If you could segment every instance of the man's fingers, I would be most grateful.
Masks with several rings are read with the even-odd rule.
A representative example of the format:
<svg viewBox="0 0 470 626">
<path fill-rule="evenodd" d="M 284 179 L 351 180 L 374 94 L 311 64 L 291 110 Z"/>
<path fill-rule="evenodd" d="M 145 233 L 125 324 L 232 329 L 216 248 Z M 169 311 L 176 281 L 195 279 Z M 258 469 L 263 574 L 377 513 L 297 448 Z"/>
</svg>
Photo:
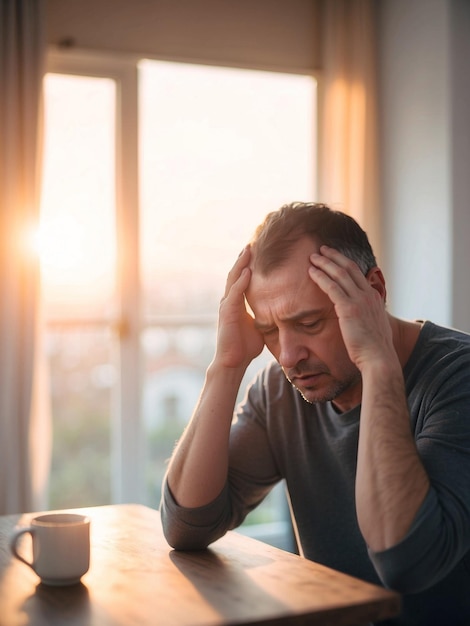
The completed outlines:
<svg viewBox="0 0 470 626">
<path fill-rule="evenodd" d="M 237 259 L 235 263 L 229 272 L 227 277 L 225 289 L 224 298 L 227 297 L 232 287 L 241 277 L 245 269 L 248 269 L 249 261 L 250 263 L 251 253 L 250 246 L 248 245 L 242 250 Z M 248 286 L 247 282 L 245 289 Z"/>
<path fill-rule="evenodd" d="M 313 279 L 323 288 L 322 285 L 332 287 L 330 280 L 340 287 L 344 292 L 350 294 L 355 288 L 364 289 L 367 283 L 363 273 L 354 261 L 346 257 L 336 249 L 325 246 L 321 246 L 320 253 L 315 253 L 311 255 L 312 271 L 310 273 Z M 318 283 L 323 277 L 322 284 Z"/>
</svg>

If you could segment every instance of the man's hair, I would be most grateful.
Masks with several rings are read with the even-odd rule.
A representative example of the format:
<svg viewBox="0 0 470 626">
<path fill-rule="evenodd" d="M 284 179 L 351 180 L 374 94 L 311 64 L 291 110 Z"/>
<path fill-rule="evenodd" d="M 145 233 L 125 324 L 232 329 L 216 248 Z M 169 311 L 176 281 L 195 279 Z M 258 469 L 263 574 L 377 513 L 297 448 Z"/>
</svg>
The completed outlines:
<svg viewBox="0 0 470 626">
<path fill-rule="evenodd" d="M 330 209 L 326 204 L 294 202 L 283 206 L 279 210 L 269 213 L 261 224 L 257 227 L 251 242 L 253 254 L 254 270 L 266 275 L 280 266 L 287 260 L 293 248 L 300 238 L 307 236 L 320 245 L 326 245 L 336 249 L 356 263 L 365 275 L 373 268 L 377 266 L 376 259 L 366 234 L 355 220 L 346 214 Z"/>
</svg>

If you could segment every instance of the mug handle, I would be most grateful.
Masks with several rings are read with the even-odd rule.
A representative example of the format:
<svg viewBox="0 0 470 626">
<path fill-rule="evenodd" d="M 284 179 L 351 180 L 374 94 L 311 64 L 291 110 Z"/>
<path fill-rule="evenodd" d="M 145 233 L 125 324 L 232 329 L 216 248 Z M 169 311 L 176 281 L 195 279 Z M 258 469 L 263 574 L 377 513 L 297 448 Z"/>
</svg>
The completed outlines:
<svg viewBox="0 0 470 626">
<path fill-rule="evenodd" d="M 18 541 L 21 536 L 28 533 L 32 536 L 34 532 L 34 528 L 30 527 L 15 528 L 13 532 L 10 539 L 10 549 L 13 555 L 22 562 L 29 566 L 30 568 L 34 570 L 33 563 L 28 561 L 19 553 L 18 548 Z"/>
</svg>

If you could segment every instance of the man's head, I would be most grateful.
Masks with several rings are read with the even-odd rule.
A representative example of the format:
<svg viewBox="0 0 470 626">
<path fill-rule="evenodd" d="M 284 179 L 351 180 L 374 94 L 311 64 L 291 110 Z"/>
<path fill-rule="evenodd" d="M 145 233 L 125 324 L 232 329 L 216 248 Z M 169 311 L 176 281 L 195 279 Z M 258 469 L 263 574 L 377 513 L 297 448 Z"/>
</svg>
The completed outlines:
<svg viewBox="0 0 470 626">
<path fill-rule="evenodd" d="M 258 228 L 252 241 L 251 280 L 245 296 L 255 316 L 255 324 L 262 334 L 266 345 L 280 364 L 287 378 L 309 402 L 333 401 L 339 410 L 345 411 L 360 403 L 362 385 L 360 372 L 350 359 L 344 342 L 333 302 L 309 276 L 310 254 L 319 252 L 322 244 L 335 248 L 354 261 L 361 269 L 370 285 L 385 294 L 383 279 L 366 235 L 353 219 L 341 213 L 332 211 L 324 205 L 296 203 L 282 207 L 279 211 L 269 214 L 262 225 Z"/>
<path fill-rule="evenodd" d="M 256 230 L 252 240 L 253 270 L 266 275 L 284 263 L 291 253 L 294 246 L 303 236 L 307 236 L 319 246 L 325 244 L 338 250 L 357 264 L 365 275 L 377 265 L 375 257 L 366 234 L 354 219 L 343 213 L 331 210 L 327 205 L 316 203 L 303 203 L 297 202 L 285 205 L 278 210 L 268 214 L 263 222 Z"/>
</svg>

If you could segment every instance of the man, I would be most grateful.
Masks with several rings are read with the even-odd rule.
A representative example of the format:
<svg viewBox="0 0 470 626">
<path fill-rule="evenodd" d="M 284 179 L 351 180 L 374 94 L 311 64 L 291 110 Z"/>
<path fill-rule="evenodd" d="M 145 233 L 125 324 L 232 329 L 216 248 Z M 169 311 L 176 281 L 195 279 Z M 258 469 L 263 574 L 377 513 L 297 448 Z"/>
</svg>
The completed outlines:
<svg viewBox="0 0 470 626">
<path fill-rule="evenodd" d="M 357 577 L 393 588 L 403 594 L 403 614 L 389 624 L 437 625 L 470 625 L 470 336 L 426 322 L 406 322 L 387 313 L 385 282 L 365 234 L 353 219 L 323 205 L 294 203 L 268 215 L 230 271 L 220 308 L 217 346 L 196 410 L 171 459 L 165 483 L 161 511 L 167 541 L 177 549 L 202 549 L 242 521 L 280 479 L 286 481 L 301 555 Z M 259 374 L 231 423 L 237 394 L 245 369 L 266 345 L 276 359 Z"/>
</svg>

